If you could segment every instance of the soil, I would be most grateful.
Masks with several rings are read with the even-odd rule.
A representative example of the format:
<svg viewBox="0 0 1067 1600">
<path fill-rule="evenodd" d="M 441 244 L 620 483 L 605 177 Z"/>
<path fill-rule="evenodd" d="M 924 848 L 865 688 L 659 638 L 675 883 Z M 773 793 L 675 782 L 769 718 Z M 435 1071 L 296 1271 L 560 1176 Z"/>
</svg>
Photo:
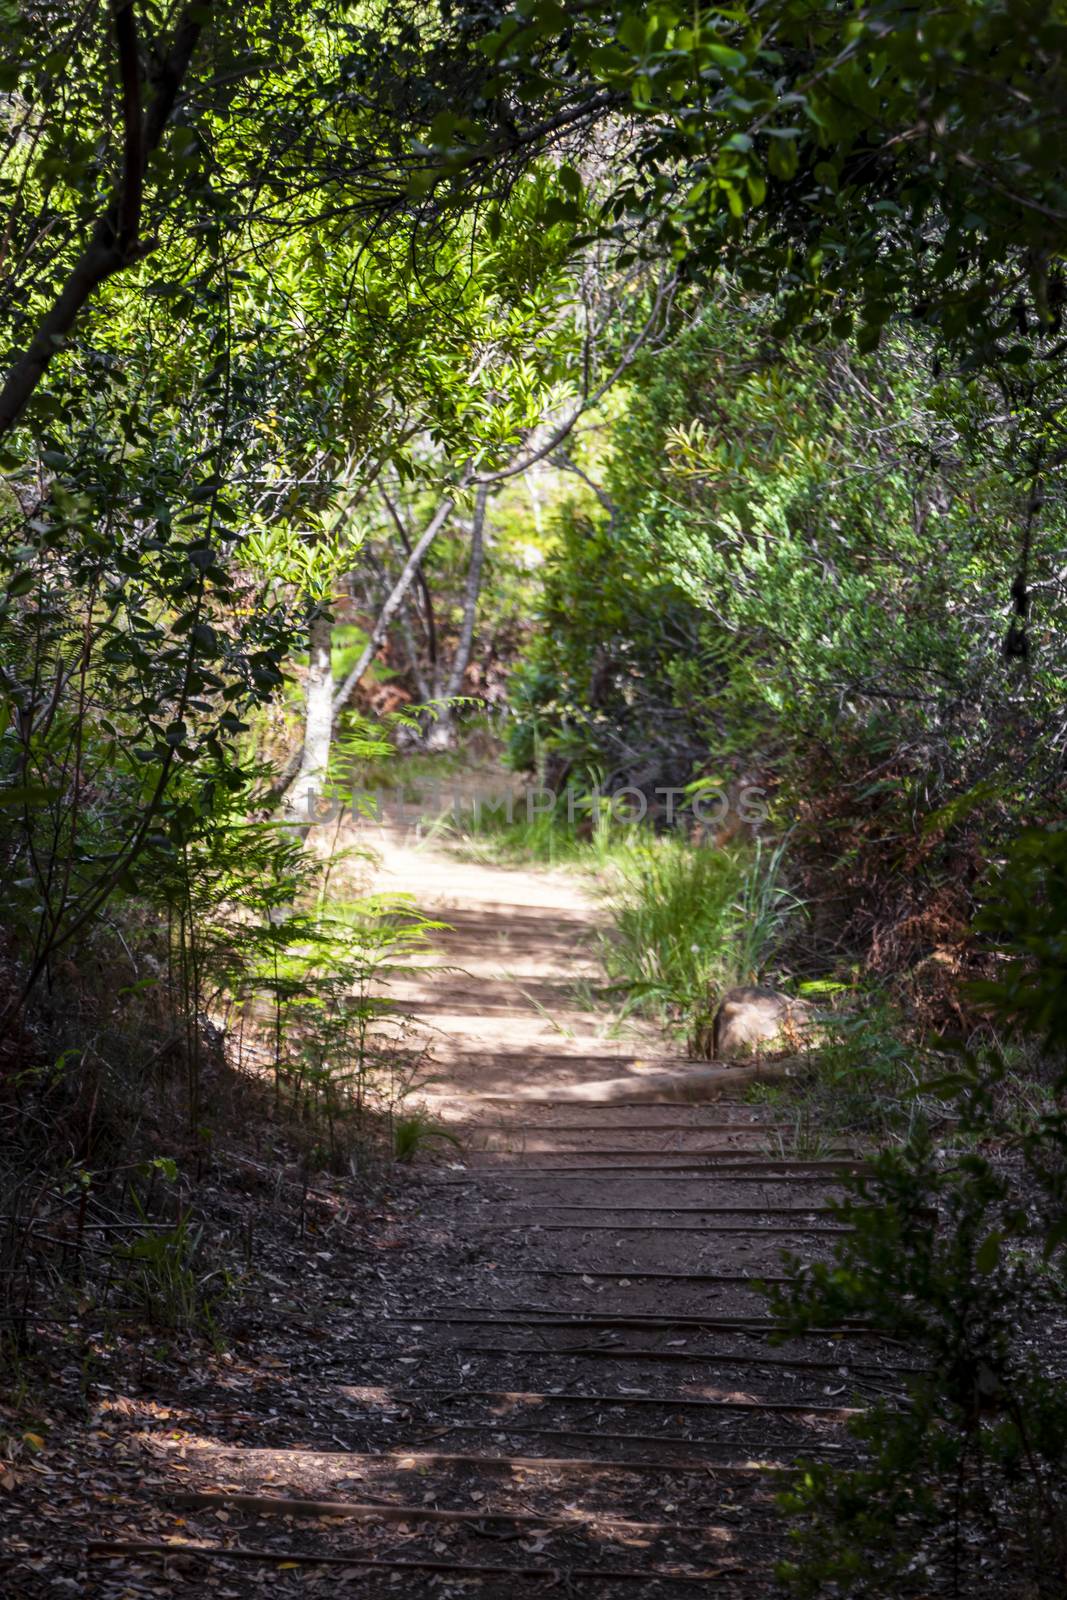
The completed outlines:
<svg viewBox="0 0 1067 1600">
<path fill-rule="evenodd" d="M 396 831 L 382 835 L 379 888 L 414 893 L 421 908 L 450 925 L 422 966 L 393 985 L 398 1006 L 416 1016 L 434 1059 L 425 1102 L 460 1143 L 439 1140 L 375 1190 L 331 1179 L 308 1181 L 263 1154 L 220 1153 L 204 1201 L 220 1227 L 249 1238 L 255 1269 L 221 1350 L 180 1351 L 129 1328 L 86 1368 L 61 1371 L 37 1443 L 14 1461 L 4 1497 L 4 1596 L 85 1595 L 107 1600 L 138 1596 L 352 1595 L 647 1595 L 669 1600 L 701 1590 L 751 1600 L 774 1593 L 773 1564 L 786 1545 L 775 1497 L 799 1459 L 848 1459 L 850 1412 L 900 1387 L 907 1357 L 858 1330 L 773 1345 L 760 1281 L 780 1274 L 783 1248 L 811 1261 L 829 1254 L 836 1226 L 825 1210 L 849 1150 L 815 1163 L 791 1156 L 788 1132 L 727 1084 L 710 1103 L 589 1104 L 565 1097 L 578 1086 L 694 1071 L 648 1023 L 621 1029 L 599 986 L 598 911 L 572 873 L 480 865 Z"/>
</svg>

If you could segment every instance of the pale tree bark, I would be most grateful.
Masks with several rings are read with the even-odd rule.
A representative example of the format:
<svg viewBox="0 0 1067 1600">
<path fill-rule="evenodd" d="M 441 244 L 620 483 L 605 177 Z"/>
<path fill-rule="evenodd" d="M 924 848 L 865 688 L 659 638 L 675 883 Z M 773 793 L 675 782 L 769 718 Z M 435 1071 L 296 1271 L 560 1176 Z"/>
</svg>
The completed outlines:
<svg viewBox="0 0 1067 1600">
<path fill-rule="evenodd" d="M 489 492 L 488 484 L 481 484 L 478 488 L 472 524 L 470 558 L 465 589 L 463 617 L 460 634 L 448 679 L 444 689 L 444 703 L 439 707 L 437 720 L 430 730 L 427 740 L 430 749 L 449 749 L 455 741 L 455 719 L 451 701 L 460 694 L 471 655 L 484 563 L 484 533 Z"/>
<path fill-rule="evenodd" d="M 400 626 L 409 670 L 415 684 L 420 701 L 424 704 L 436 697 L 437 689 L 425 677 L 419 661 L 417 648 L 411 625 L 407 602 L 401 609 Z"/>
<path fill-rule="evenodd" d="M 428 658 L 430 674 L 429 680 L 425 679 L 413 658 L 413 670 L 416 677 L 421 698 L 425 701 L 438 697 L 440 690 L 436 622 L 432 596 L 426 578 L 424 564 L 420 563 L 417 575 L 418 587 L 422 602 L 422 620 L 426 636 Z M 410 558 L 412 551 L 411 542 L 403 519 L 395 503 L 388 493 L 383 489 L 382 498 L 397 531 L 406 556 Z"/>
<path fill-rule="evenodd" d="M 373 659 L 415 579 L 422 561 L 433 542 L 446 524 L 455 508 L 455 497 L 449 496 L 442 501 L 411 552 L 383 607 L 359 658 L 332 697 L 327 740 L 327 751 L 334 720 L 346 707 L 351 696 Z M 303 742 L 285 766 L 270 796 L 276 801 L 286 796 L 298 775 L 305 770 L 305 747 Z M 465 487 L 465 479 L 459 487 Z"/>
<path fill-rule="evenodd" d="M 581 415 L 602 398 L 666 321 L 677 285 L 676 274 L 665 274 L 660 280 L 651 313 L 619 358 L 609 376 L 591 391 L 585 387 L 578 401 L 563 420 L 501 470 L 480 474 L 468 467 L 453 493 L 442 501 L 418 541 L 412 547 L 401 524 L 402 540 L 408 553 L 403 569 L 389 594 L 362 654 L 333 697 L 333 719 L 342 712 L 379 648 L 414 582 L 420 577 L 423 559 L 453 512 L 459 492 L 473 484 L 479 492 L 518 475 L 559 450 L 573 430 Z M 482 571 L 483 549 L 469 569 L 464 624 L 473 631 Z M 304 762 L 303 745 L 287 761 L 269 797 L 274 803 L 284 798 Z M 470 643 L 454 689 L 449 694 L 457 693 L 469 660 Z M 402 523 L 387 496 L 386 505 L 395 522 Z M 432 603 L 427 590 L 428 616 L 432 619 Z M 479 528 L 479 543 L 484 536 Z"/>
<path fill-rule="evenodd" d="M 333 704 L 334 716 L 343 711 L 383 641 L 394 618 L 417 576 L 424 558 L 455 509 L 455 498 L 448 497 L 441 502 L 423 533 L 412 549 L 382 609 L 361 655 L 334 695 Z"/>
<path fill-rule="evenodd" d="M 330 615 L 323 613 L 313 619 L 309 633 L 309 659 L 305 692 L 304 736 L 299 767 L 286 796 L 285 820 L 306 831 L 314 817 L 315 800 L 323 793 L 328 771 L 333 723 L 333 680 L 331 658 L 333 623 Z"/>
</svg>

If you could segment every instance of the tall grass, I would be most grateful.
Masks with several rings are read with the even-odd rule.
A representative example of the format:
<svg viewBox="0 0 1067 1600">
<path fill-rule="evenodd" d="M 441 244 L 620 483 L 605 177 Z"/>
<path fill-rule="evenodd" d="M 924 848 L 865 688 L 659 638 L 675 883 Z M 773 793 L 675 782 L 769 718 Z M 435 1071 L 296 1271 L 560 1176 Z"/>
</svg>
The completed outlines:
<svg viewBox="0 0 1067 1600">
<path fill-rule="evenodd" d="M 656 835 L 649 827 L 615 818 L 609 797 L 597 796 L 576 807 L 570 817 L 561 805 L 552 813 L 506 818 L 503 807 L 475 809 L 458 826 L 454 818 L 442 818 L 439 827 L 464 857 L 504 865 L 531 861 L 584 868 L 597 876 L 612 922 L 602 937 L 601 955 L 613 989 L 622 999 L 623 1012 L 649 1011 L 686 1033 L 695 1052 L 703 1052 L 701 1037 L 722 992 L 736 984 L 761 982 L 782 943 L 789 923 L 803 908 L 784 882 L 785 841 L 729 848 L 693 843 L 679 834 Z"/>
<path fill-rule="evenodd" d="M 592 798 L 574 807 L 574 815 L 569 818 L 564 807 L 526 817 L 520 796 L 509 819 L 503 805 L 472 805 L 459 822 L 451 815 L 440 818 L 435 831 L 454 840 L 459 853 L 466 858 L 502 865 L 533 861 L 552 866 L 574 864 L 596 869 L 605 868 L 616 856 L 627 851 L 633 841 L 645 833 L 638 825 L 614 819 L 608 797 Z"/>
<path fill-rule="evenodd" d="M 734 907 L 734 920 L 731 931 L 734 948 L 733 961 L 737 982 L 756 982 L 765 975 L 767 967 L 782 944 L 788 927 L 804 910 L 803 904 L 789 889 L 785 880 L 785 859 L 788 840 L 784 839 L 769 848 L 758 838 L 745 861 L 739 892 Z"/>
<path fill-rule="evenodd" d="M 758 841 L 751 849 L 722 850 L 709 844 L 695 845 L 674 837 L 650 838 L 613 858 L 618 885 L 608 897 L 613 926 L 603 939 L 603 960 L 615 986 L 626 995 L 629 1007 L 653 1010 L 685 1030 L 694 1048 L 722 992 L 735 984 L 760 982 L 781 942 L 787 923 L 802 907 L 783 882 L 784 843 L 769 850 Z"/>
</svg>

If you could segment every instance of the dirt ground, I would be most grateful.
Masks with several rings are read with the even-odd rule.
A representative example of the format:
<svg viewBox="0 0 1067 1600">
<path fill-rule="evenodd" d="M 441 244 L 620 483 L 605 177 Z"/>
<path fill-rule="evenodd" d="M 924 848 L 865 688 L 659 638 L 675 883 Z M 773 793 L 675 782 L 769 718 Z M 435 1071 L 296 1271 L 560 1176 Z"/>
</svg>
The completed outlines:
<svg viewBox="0 0 1067 1600">
<path fill-rule="evenodd" d="M 572 873 L 480 865 L 402 832 L 383 830 L 378 888 L 414 893 L 421 908 L 450 925 L 420 969 L 392 986 L 397 1006 L 415 1016 L 434 1059 L 425 1101 L 457 1138 L 371 1194 L 327 1179 L 310 1190 L 262 1153 L 219 1170 L 218 1225 L 254 1233 L 259 1294 L 246 1296 L 222 1350 L 183 1356 L 130 1334 L 91 1373 L 67 1372 L 39 1449 L 19 1462 L 0 1504 L 5 1549 L 0 1589 L 8 1597 L 302 1594 L 530 1596 L 551 1593 L 681 1597 L 702 1588 L 747 1600 L 768 1595 L 785 1538 L 773 1497 L 799 1458 L 847 1458 L 849 1411 L 899 1387 L 906 1360 L 860 1332 L 773 1345 L 758 1281 L 780 1273 L 783 1246 L 814 1260 L 829 1251 L 835 1226 L 825 1210 L 849 1151 L 817 1163 L 790 1157 L 788 1133 L 726 1085 L 716 1100 L 593 1103 L 580 1095 L 605 1079 L 639 1089 L 651 1076 L 694 1071 L 649 1024 L 622 1029 L 596 991 L 598 912 Z"/>
</svg>

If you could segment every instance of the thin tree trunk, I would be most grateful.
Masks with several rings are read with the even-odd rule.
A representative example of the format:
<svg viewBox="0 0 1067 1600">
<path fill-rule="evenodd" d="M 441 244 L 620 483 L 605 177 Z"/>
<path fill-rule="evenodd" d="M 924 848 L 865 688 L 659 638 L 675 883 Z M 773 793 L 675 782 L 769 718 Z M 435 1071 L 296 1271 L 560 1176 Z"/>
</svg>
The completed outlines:
<svg viewBox="0 0 1067 1600">
<path fill-rule="evenodd" d="M 421 562 L 418 571 L 418 583 L 423 605 L 423 620 L 427 643 L 427 652 L 430 669 L 429 687 L 420 687 L 420 693 L 425 700 L 436 697 L 440 691 L 436 621 L 431 593 L 426 579 L 424 567 Z M 393 500 L 383 489 L 382 493 L 384 502 L 396 527 L 406 555 L 411 555 L 411 543 L 403 520 Z"/>
<path fill-rule="evenodd" d="M 487 485 L 481 485 L 478 489 L 474 513 L 470 558 L 465 593 L 464 615 L 460 637 L 446 690 L 446 696 L 450 699 L 460 692 L 470 658 L 480 592 L 484 558 L 484 532 L 489 490 Z"/>
<path fill-rule="evenodd" d="M 160 142 L 202 31 L 203 19 L 212 2 L 208 0 L 182 18 L 171 49 L 155 77 L 156 93 L 146 115 L 141 112 L 139 51 L 132 0 L 126 0 L 115 11 L 116 48 L 123 93 L 124 157 L 122 178 L 107 207 L 95 223 L 89 240 L 26 350 L 15 361 L 0 392 L 0 437 L 14 426 L 57 351 L 64 346 L 84 305 L 102 283 L 146 253 L 139 238 L 145 168 L 149 157 Z"/>
<path fill-rule="evenodd" d="M 488 485 L 483 484 L 478 488 L 472 525 L 470 558 L 465 589 L 464 610 L 460 636 L 444 692 L 444 704 L 439 708 L 438 719 L 431 729 L 427 742 L 431 749 L 448 749 L 453 744 L 455 736 L 454 714 L 450 703 L 461 691 L 471 655 L 484 562 L 484 531 L 489 491 Z"/>
<path fill-rule="evenodd" d="M 639 351 L 661 325 L 671 305 L 678 280 L 675 273 L 661 280 L 651 313 L 643 326 L 624 351 L 610 375 L 590 394 L 586 393 L 567 419 L 551 433 L 545 442 L 495 472 L 477 476 L 469 467 L 457 487 L 462 489 L 473 483 L 479 488 L 504 481 L 521 473 L 559 449 L 571 432 L 578 418 L 601 398 L 633 361 Z M 334 697 L 333 712 L 335 717 L 343 710 L 379 647 L 392 620 L 420 569 L 423 558 L 454 509 L 455 500 L 451 496 L 442 502 L 418 542 L 412 549 L 398 579 L 385 604 L 365 649 Z M 284 797 L 303 762 L 303 747 L 297 749 L 281 772 L 268 798 L 276 803 Z"/>
<path fill-rule="evenodd" d="M 455 499 L 447 496 L 438 507 L 426 528 L 413 548 L 382 609 L 360 657 L 333 696 L 330 721 L 331 734 L 333 720 L 343 711 L 381 644 L 417 573 L 422 560 L 455 508 Z M 271 794 L 271 799 L 277 801 L 286 795 L 298 773 L 304 770 L 304 748 L 303 743 L 283 769 Z"/>
<path fill-rule="evenodd" d="M 333 623 L 329 615 L 319 614 L 312 620 L 309 637 L 309 660 L 305 691 L 305 729 L 299 768 L 287 795 L 286 820 L 299 825 L 305 833 L 314 817 L 314 802 L 323 792 L 329 764 L 333 717 L 332 699 L 333 685 L 331 654 Z"/>
<path fill-rule="evenodd" d="M 434 698 L 436 691 L 426 679 L 419 664 L 416 646 L 408 614 L 408 607 L 406 602 L 401 609 L 400 626 L 410 673 L 413 677 L 420 700 L 424 703 Z"/>
<path fill-rule="evenodd" d="M 343 711 L 385 637 L 389 627 L 418 573 L 423 559 L 455 508 L 455 500 L 449 497 L 441 502 L 423 533 L 412 549 L 396 582 L 380 613 L 376 623 L 360 657 L 335 694 L 333 701 L 334 716 Z"/>
</svg>

